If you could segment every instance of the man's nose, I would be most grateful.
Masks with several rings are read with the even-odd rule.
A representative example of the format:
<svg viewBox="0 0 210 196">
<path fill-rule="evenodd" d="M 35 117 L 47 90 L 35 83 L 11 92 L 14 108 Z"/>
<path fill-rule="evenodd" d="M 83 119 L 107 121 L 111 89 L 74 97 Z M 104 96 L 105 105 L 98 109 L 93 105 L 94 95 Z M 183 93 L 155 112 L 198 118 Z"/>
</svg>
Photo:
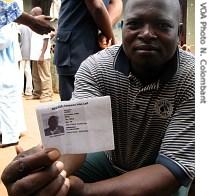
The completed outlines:
<svg viewBox="0 0 210 196">
<path fill-rule="evenodd" d="M 148 24 L 145 24 L 139 31 L 138 36 L 139 38 L 147 40 L 153 39 L 157 38 L 157 36 L 155 32 L 155 30 L 152 25 Z"/>
</svg>

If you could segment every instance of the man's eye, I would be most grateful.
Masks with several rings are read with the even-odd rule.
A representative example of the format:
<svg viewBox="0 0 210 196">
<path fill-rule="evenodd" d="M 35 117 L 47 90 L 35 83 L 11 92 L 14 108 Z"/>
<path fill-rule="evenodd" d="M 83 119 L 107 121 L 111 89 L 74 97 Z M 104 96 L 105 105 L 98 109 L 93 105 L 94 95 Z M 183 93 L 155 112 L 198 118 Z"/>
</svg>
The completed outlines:
<svg viewBox="0 0 210 196">
<path fill-rule="evenodd" d="M 169 30 L 171 27 L 171 25 L 166 23 L 160 23 L 156 25 L 159 27 L 158 28 L 162 30 Z"/>
<path fill-rule="evenodd" d="M 129 28 L 134 29 L 141 27 L 143 24 L 142 22 L 138 21 L 131 21 L 126 24 Z"/>
</svg>

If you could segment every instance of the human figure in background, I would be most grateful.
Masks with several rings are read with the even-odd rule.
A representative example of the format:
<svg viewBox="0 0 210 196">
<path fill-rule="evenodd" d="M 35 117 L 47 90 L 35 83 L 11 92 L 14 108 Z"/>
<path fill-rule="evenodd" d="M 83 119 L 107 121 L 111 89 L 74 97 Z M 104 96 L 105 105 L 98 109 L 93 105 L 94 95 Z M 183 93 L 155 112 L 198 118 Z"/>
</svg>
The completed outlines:
<svg viewBox="0 0 210 196">
<path fill-rule="evenodd" d="M 0 109 L 0 147 L 5 147 L 11 145 L 18 144 L 20 135 L 23 130 L 23 119 L 24 121 L 23 112 L 22 101 L 19 84 L 18 64 L 18 60 L 15 53 L 15 40 L 17 35 L 13 33 L 10 22 L 14 22 L 23 24 L 27 25 L 35 31 L 40 34 L 47 33 L 54 30 L 49 24 L 50 17 L 44 16 L 44 15 L 37 17 L 32 16 L 24 12 L 20 9 L 16 1 L 10 1 L 8 4 L 4 1 L 0 0 Z"/>
<path fill-rule="evenodd" d="M 34 32 L 32 32 L 31 40 L 31 44 L 30 57 L 32 64 L 32 69 L 33 91 L 33 95 L 31 99 L 40 99 L 40 102 L 47 102 L 52 100 L 52 82 L 50 66 L 51 65 L 50 42 L 50 34 L 40 35 Z M 34 7 L 31 11 L 32 16 L 37 16 L 42 15 L 42 9 L 39 7 Z"/>
<path fill-rule="evenodd" d="M 59 78 L 59 91 L 61 100 L 68 100 L 71 98 L 74 87 L 74 76 L 80 65 L 82 61 L 90 55 L 97 52 L 101 49 L 99 45 L 104 48 L 110 45 L 115 43 L 115 39 L 112 30 L 112 26 L 117 22 L 121 15 L 122 11 L 122 0 L 105 0 L 104 2 L 101 0 L 61 0 L 61 6 L 59 16 L 54 58 L 54 64 L 56 65 Z M 98 31 L 101 30 L 100 36 L 98 36 Z"/>
<path fill-rule="evenodd" d="M 22 58 L 19 62 L 20 75 L 21 79 L 21 89 L 23 93 L 24 96 L 29 97 L 27 96 L 32 96 L 32 92 L 33 88 L 32 82 L 31 63 L 30 59 L 31 41 L 31 30 L 28 26 L 20 24 L 18 27 L 19 31 L 19 41 L 21 50 Z M 24 86 L 24 75 L 26 80 L 25 85 L 25 89 Z"/>
</svg>

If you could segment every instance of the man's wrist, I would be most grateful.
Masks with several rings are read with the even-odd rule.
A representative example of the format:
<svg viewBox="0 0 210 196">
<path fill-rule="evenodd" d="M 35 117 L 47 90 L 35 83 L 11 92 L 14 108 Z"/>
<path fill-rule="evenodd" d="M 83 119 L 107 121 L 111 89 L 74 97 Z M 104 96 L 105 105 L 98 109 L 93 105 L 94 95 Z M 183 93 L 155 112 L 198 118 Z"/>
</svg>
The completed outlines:
<svg viewBox="0 0 210 196">
<path fill-rule="evenodd" d="M 34 23 L 35 19 L 34 21 L 34 17 L 24 12 L 23 12 L 21 16 L 16 19 L 16 22 L 22 24 L 26 25 L 27 26 L 32 27 Z"/>
</svg>

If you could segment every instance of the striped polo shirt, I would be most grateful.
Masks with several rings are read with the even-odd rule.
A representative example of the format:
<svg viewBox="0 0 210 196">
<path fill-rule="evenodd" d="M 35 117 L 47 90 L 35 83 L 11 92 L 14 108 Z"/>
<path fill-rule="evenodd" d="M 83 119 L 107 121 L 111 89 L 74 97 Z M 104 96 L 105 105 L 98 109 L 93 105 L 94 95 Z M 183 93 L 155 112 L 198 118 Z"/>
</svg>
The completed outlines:
<svg viewBox="0 0 210 196">
<path fill-rule="evenodd" d="M 130 72 L 130 64 L 123 50 L 122 46 L 115 45 L 97 53 L 87 58 L 81 65 L 76 75 L 75 84 L 75 90 L 73 94 L 73 98 L 84 98 L 98 96 L 111 96 L 115 150 L 106 153 L 114 168 L 121 172 L 125 172 L 157 163 L 165 166 L 175 175 L 182 185 L 187 185 L 194 177 L 194 145 L 195 147 L 194 134 L 195 130 L 194 125 L 195 106 L 194 99 L 194 56 L 178 48 L 173 58 L 164 65 L 163 71 L 159 78 L 155 81 L 148 83 L 143 82 Z"/>
</svg>

